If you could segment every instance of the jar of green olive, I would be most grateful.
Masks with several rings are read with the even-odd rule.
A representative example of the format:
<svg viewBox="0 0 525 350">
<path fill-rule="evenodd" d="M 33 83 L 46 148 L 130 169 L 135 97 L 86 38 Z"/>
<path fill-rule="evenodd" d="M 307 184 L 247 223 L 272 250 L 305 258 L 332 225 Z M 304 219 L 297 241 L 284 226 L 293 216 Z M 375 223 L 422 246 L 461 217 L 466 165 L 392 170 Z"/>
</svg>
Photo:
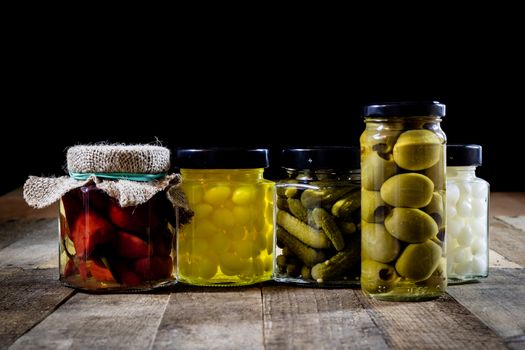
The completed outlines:
<svg viewBox="0 0 525 350">
<path fill-rule="evenodd" d="M 413 301 L 431 299 L 443 295 L 446 286 L 445 231 L 445 153 L 446 137 L 440 126 L 441 119 L 445 114 L 445 105 L 437 102 L 400 102 L 365 106 L 364 113 L 366 128 L 361 137 L 362 204 L 361 213 L 362 244 L 361 285 L 364 292 L 377 299 L 399 301 Z"/>
<path fill-rule="evenodd" d="M 325 148 L 286 149 L 282 151 L 281 164 L 286 170 L 289 177 L 277 183 L 276 218 L 276 239 L 274 272 L 273 277 L 275 281 L 320 287 L 329 286 L 346 286 L 359 284 L 360 265 L 360 207 L 361 201 L 359 159 L 359 147 L 323 147 Z"/>
</svg>

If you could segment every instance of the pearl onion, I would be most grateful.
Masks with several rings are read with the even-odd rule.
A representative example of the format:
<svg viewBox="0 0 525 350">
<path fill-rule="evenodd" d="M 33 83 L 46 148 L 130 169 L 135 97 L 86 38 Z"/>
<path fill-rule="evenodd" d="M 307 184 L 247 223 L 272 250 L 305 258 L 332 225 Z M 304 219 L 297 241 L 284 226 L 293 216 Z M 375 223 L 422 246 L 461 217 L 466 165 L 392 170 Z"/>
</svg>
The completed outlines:
<svg viewBox="0 0 525 350">
<path fill-rule="evenodd" d="M 472 196 L 476 198 L 484 199 L 486 198 L 487 190 L 486 184 L 481 182 L 476 182 L 471 184 L 471 190 Z"/>
<path fill-rule="evenodd" d="M 469 218 L 472 212 L 472 207 L 469 201 L 467 200 L 461 200 L 461 198 L 457 205 L 457 209 L 458 215 L 462 216 L 464 218 Z"/>
<path fill-rule="evenodd" d="M 465 225 L 460 231 L 457 236 L 457 241 L 461 247 L 467 247 L 471 244 L 473 240 L 473 236 L 471 227 L 469 225 Z"/>
<path fill-rule="evenodd" d="M 484 239 L 475 239 L 472 243 L 471 247 L 471 251 L 473 255 L 477 256 L 482 254 L 486 254 L 487 248 L 487 241 Z"/>
<path fill-rule="evenodd" d="M 455 184 L 451 183 L 447 183 L 447 191 L 446 195 L 447 199 L 447 205 L 452 206 L 454 206 L 458 200 L 460 195 L 458 187 Z"/>
<path fill-rule="evenodd" d="M 470 261 L 466 261 L 464 262 L 463 262 L 456 264 L 454 271 L 456 272 L 456 274 L 463 276 L 468 275 L 472 275 L 472 262 Z"/>
<path fill-rule="evenodd" d="M 457 236 L 463 227 L 464 225 L 463 220 L 457 217 L 455 217 L 449 220 L 448 219 L 447 228 L 447 233 L 453 237 L 457 237 Z"/>
<path fill-rule="evenodd" d="M 460 263 L 470 261 L 472 260 L 472 254 L 468 248 L 459 248 L 454 251 L 455 262 Z"/>
<path fill-rule="evenodd" d="M 477 256 L 473 258 L 472 265 L 472 270 L 475 275 L 486 275 L 487 273 L 487 261 L 485 256 Z"/>
<path fill-rule="evenodd" d="M 447 206 L 447 218 L 450 218 L 448 219 L 455 217 L 457 215 L 457 211 L 455 207 L 456 206 Z"/>
<path fill-rule="evenodd" d="M 486 215 L 486 210 L 487 206 L 485 200 L 481 199 L 473 199 L 471 203 L 473 216 L 477 218 L 481 217 L 485 215 Z"/>
</svg>

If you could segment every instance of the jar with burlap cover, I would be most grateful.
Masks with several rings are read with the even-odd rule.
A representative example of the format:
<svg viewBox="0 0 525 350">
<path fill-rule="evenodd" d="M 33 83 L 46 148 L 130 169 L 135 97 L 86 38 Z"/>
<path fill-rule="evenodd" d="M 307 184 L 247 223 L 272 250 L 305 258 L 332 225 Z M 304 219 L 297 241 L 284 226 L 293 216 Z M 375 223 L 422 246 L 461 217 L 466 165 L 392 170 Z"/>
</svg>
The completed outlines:
<svg viewBox="0 0 525 350">
<path fill-rule="evenodd" d="M 179 174 L 170 173 L 170 151 L 166 148 L 154 145 L 102 145 L 75 145 L 67 150 L 67 171 L 70 176 L 54 177 L 29 177 L 24 186 L 24 198 L 31 207 L 42 208 L 60 200 L 60 250 L 59 269 L 61 281 L 69 286 L 90 291 L 146 290 L 176 282 L 173 263 L 175 255 L 175 227 L 189 221 L 192 215 L 180 186 L 181 178 Z"/>
</svg>

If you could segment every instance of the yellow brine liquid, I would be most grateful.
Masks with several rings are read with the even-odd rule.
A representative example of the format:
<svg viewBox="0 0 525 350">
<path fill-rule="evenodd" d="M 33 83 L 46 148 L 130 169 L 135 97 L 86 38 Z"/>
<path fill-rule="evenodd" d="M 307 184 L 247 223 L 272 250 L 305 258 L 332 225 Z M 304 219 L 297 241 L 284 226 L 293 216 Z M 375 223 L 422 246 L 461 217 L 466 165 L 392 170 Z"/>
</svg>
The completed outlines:
<svg viewBox="0 0 525 350">
<path fill-rule="evenodd" d="M 181 169 L 183 179 L 182 188 L 187 198 L 190 207 L 195 214 L 190 223 L 180 227 L 178 234 L 178 278 L 183 282 L 195 285 L 247 285 L 271 279 L 272 272 L 273 234 L 273 211 L 274 183 L 263 178 L 263 169 Z"/>
</svg>

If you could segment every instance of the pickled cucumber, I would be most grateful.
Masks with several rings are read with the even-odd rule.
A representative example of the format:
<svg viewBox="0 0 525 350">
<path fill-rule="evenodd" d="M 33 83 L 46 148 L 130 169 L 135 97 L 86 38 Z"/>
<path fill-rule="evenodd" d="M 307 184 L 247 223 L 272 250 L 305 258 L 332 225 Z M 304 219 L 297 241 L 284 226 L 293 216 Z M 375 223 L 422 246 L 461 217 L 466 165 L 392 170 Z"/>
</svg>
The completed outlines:
<svg viewBox="0 0 525 350">
<path fill-rule="evenodd" d="M 322 228 L 322 229 L 326 235 L 330 240 L 334 246 L 336 250 L 341 251 L 344 247 L 344 240 L 340 230 L 333 218 L 325 209 L 321 208 L 316 208 L 312 210 L 311 214 L 317 226 Z"/>
<path fill-rule="evenodd" d="M 312 267 L 311 271 L 311 275 L 313 279 L 320 283 L 336 280 L 347 277 L 351 274 L 351 270 L 359 268 L 360 254 L 360 249 L 357 239 L 351 245 L 350 243 L 346 249 L 337 253 L 331 258 Z"/>
<path fill-rule="evenodd" d="M 305 207 L 304 207 L 299 199 L 289 198 L 288 198 L 287 202 L 290 213 L 300 220 L 306 223 L 308 223 L 308 213 Z"/>
<path fill-rule="evenodd" d="M 304 243 L 314 248 L 329 248 L 331 244 L 330 240 L 326 236 L 323 231 L 315 229 L 307 225 L 285 211 L 279 210 L 277 214 L 277 223 L 281 226 L 288 232 L 297 238 Z"/>
<path fill-rule="evenodd" d="M 346 219 L 346 220 L 350 219 L 353 212 L 360 208 L 361 204 L 361 191 L 355 191 L 346 195 L 334 203 L 331 209 L 331 213 L 335 216 L 342 219 Z"/>
<path fill-rule="evenodd" d="M 314 249 L 306 245 L 295 237 L 290 234 L 283 228 L 277 225 L 276 233 L 277 237 L 289 250 L 303 262 L 306 266 L 311 267 L 318 263 L 323 261 L 327 259 L 327 255 L 325 251 L 319 250 Z"/>
<path fill-rule="evenodd" d="M 308 189 L 303 192 L 301 196 L 301 201 L 304 207 L 308 209 L 312 209 L 318 207 L 324 207 L 332 204 L 340 198 L 346 194 L 351 191 L 351 188 L 346 187 L 336 188 L 328 188 L 316 190 L 312 189 Z"/>
</svg>

